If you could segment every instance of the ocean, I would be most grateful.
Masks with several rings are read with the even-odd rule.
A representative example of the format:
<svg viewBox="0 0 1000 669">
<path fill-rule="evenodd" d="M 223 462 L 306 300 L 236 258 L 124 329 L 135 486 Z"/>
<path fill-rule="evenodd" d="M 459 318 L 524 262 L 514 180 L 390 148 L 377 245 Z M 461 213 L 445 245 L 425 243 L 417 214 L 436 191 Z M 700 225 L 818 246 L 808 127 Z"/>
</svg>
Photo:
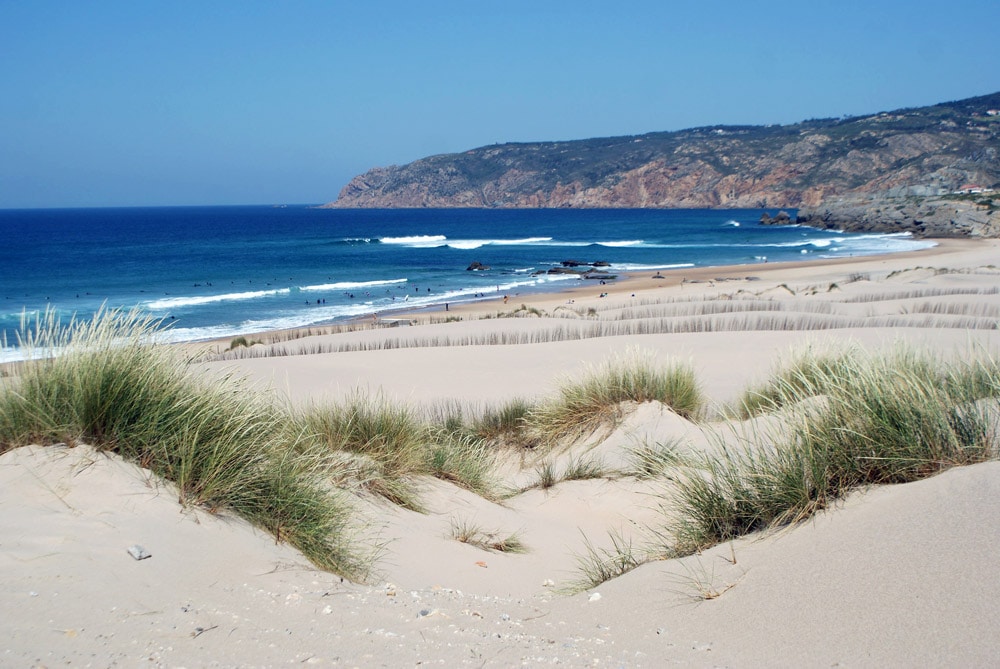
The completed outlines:
<svg viewBox="0 0 1000 669">
<path fill-rule="evenodd" d="M 62 320 L 90 316 L 102 306 L 140 308 L 169 324 L 165 337 L 174 341 L 189 341 L 340 321 L 399 309 L 554 291 L 577 284 L 578 278 L 544 273 L 568 260 L 611 263 L 609 272 L 651 272 L 675 268 L 827 258 L 913 250 L 932 243 L 897 234 L 848 234 L 794 226 L 780 227 L 759 225 L 761 210 L 341 210 L 288 205 L 268 206 L 0 210 L 0 233 L 5 241 L 0 280 L 0 324 L 4 343 L 0 361 L 18 358 L 16 333 L 23 315 L 54 308 Z M 478 272 L 466 269 L 474 262 L 491 267 Z"/>
</svg>

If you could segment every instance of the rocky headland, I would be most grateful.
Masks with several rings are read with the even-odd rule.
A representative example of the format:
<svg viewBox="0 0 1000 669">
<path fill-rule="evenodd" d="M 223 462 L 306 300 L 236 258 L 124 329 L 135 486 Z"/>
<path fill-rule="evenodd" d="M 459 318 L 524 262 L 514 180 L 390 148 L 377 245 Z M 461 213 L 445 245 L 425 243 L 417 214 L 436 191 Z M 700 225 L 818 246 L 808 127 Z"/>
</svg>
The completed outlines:
<svg viewBox="0 0 1000 669">
<path fill-rule="evenodd" d="M 526 208 L 565 207 L 598 208 L 798 208 L 798 223 L 843 229 L 892 229 L 937 236 L 997 236 L 997 228 L 992 200 L 953 198 L 966 185 L 1000 190 L 1000 93 L 958 101 L 849 118 L 813 119 L 786 126 L 716 126 L 632 136 L 556 142 L 495 144 L 460 153 L 427 157 L 402 166 L 379 167 L 353 178 L 327 207 L 404 208 Z"/>
<path fill-rule="evenodd" d="M 851 232 L 869 231 L 876 232 L 907 232 L 919 237 L 1000 237 L 1000 193 L 992 191 L 979 196 L 947 194 L 940 196 L 916 196 L 890 192 L 847 195 L 825 200 L 820 206 L 801 208 L 794 220 L 795 223 L 812 227 L 841 230 Z M 766 223 L 780 223 L 777 216 L 773 219 L 761 219 Z"/>
</svg>

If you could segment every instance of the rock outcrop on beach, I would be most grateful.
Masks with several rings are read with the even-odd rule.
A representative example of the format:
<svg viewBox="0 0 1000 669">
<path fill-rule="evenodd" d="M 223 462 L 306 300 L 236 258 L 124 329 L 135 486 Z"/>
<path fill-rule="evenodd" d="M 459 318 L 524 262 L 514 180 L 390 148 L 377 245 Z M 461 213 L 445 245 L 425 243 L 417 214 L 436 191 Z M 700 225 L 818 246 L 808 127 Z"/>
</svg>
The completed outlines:
<svg viewBox="0 0 1000 669">
<path fill-rule="evenodd" d="M 992 193 L 980 195 L 951 195 L 924 197 L 888 192 L 835 197 L 823 202 L 821 206 L 800 209 L 794 222 L 812 227 L 842 230 L 850 232 L 907 232 L 920 237 L 1000 237 L 1000 193 L 996 193 L 995 201 Z M 761 220 L 766 223 L 781 223 L 775 219 Z"/>
<path fill-rule="evenodd" d="M 329 207 L 479 207 L 488 208 L 601 207 L 642 208 L 821 208 L 833 198 L 911 189 L 933 196 L 959 190 L 963 185 L 1000 186 L 1000 93 L 960 101 L 851 118 L 809 120 L 786 126 L 715 126 L 641 135 L 558 142 L 497 144 L 459 153 L 427 157 L 402 166 L 378 167 L 352 179 Z"/>
</svg>

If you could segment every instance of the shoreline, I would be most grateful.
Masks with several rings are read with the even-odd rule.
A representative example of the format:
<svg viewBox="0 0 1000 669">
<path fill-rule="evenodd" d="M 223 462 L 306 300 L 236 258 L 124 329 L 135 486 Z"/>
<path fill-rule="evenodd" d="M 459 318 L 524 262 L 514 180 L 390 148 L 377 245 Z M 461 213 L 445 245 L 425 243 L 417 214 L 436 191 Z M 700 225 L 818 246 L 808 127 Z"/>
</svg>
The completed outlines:
<svg viewBox="0 0 1000 669">
<path fill-rule="evenodd" d="M 846 267 L 867 266 L 870 272 L 891 261 L 939 256 L 978 249 L 989 239 L 934 239 L 935 246 L 919 250 L 849 257 L 767 263 L 769 262 L 669 269 L 655 271 L 664 278 L 654 278 L 647 272 L 630 272 L 618 274 L 620 278 L 602 285 L 599 281 L 583 279 L 565 282 L 565 287 L 559 290 L 508 294 L 508 303 L 504 305 L 502 295 L 493 298 L 459 303 L 437 303 L 414 309 L 403 307 L 378 311 L 366 316 L 287 329 L 261 331 L 243 335 L 247 337 L 298 338 L 311 331 L 343 328 L 384 327 L 388 321 L 409 321 L 413 324 L 426 323 L 445 314 L 458 318 L 467 317 L 480 318 L 504 309 L 512 310 L 522 306 L 551 310 L 569 302 L 582 307 L 599 304 L 603 292 L 609 297 L 622 297 L 623 292 L 639 297 L 688 284 L 709 285 L 717 279 L 736 280 L 752 276 L 761 281 L 776 277 L 791 278 L 820 269 L 818 276 L 840 275 Z M 233 341 L 234 336 L 189 342 L 180 342 L 181 345 L 216 345 Z"/>
<path fill-rule="evenodd" d="M 455 316 L 480 316 L 494 313 L 500 308 L 514 309 L 523 304 L 528 307 L 551 308 L 564 304 L 569 300 L 600 300 L 600 293 L 606 293 L 608 297 L 621 297 L 623 293 L 641 295 L 686 285 L 710 284 L 717 280 L 729 281 L 745 279 L 749 276 L 761 281 L 790 274 L 789 278 L 799 278 L 810 270 L 815 270 L 818 276 L 841 274 L 838 270 L 846 266 L 868 267 L 868 271 L 873 271 L 890 260 L 944 256 L 980 248 L 985 239 L 947 239 L 933 239 L 935 245 L 925 249 L 840 258 L 829 258 L 771 263 L 765 262 L 655 270 L 661 278 L 655 278 L 647 272 L 631 272 L 619 274 L 617 279 L 603 284 L 598 280 L 580 279 L 575 282 L 567 281 L 565 288 L 558 290 L 508 294 L 508 304 L 504 304 L 502 295 L 495 298 L 449 304 L 447 309 L 444 302 L 428 305 L 415 309 L 403 307 L 372 312 L 378 316 L 378 322 L 396 320 L 427 322 L 433 317 L 446 313 Z M 310 329 L 362 324 L 371 320 L 371 315 L 348 320 L 303 327 L 254 333 L 258 335 L 303 331 Z"/>
<path fill-rule="evenodd" d="M 618 274 L 619 278 L 605 283 L 595 280 L 566 281 L 563 289 L 508 294 L 508 303 L 504 304 L 502 294 L 494 298 L 455 303 L 437 303 L 416 308 L 402 307 L 375 311 L 370 314 L 341 321 L 325 322 L 294 328 L 254 332 L 243 336 L 248 337 L 296 338 L 309 331 L 371 326 L 382 327 L 393 321 L 409 321 L 414 324 L 426 323 L 445 314 L 455 317 L 482 317 L 503 309 L 512 310 L 522 306 L 551 310 L 568 302 L 585 307 L 611 297 L 622 297 L 624 293 L 638 297 L 687 285 L 712 285 L 716 280 L 733 281 L 753 277 L 756 282 L 776 278 L 793 279 L 820 269 L 816 279 L 843 274 L 844 268 L 861 266 L 872 272 L 891 261 L 944 256 L 980 248 L 991 240 L 939 238 L 934 240 L 935 246 L 919 250 L 848 257 L 779 262 L 768 262 L 668 269 L 655 271 L 661 278 L 655 278 L 648 272 L 627 272 Z M 217 344 L 231 341 L 234 337 L 222 337 L 180 344 Z M 605 292 L 606 298 L 598 297 Z"/>
<path fill-rule="evenodd" d="M 186 347 L 194 351 L 214 350 L 217 354 L 239 337 L 262 340 L 272 343 L 343 331 L 382 329 L 398 324 L 417 325 L 439 320 L 443 314 L 456 319 L 489 317 L 501 311 L 512 311 L 522 306 L 551 312 L 558 307 L 571 304 L 578 308 L 596 306 L 609 299 L 627 297 L 644 298 L 665 291 L 682 290 L 686 287 L 713 287 L 716 281 L 758 281 L 762 284 L 775 281 L 808 279 L 818 281 L 837 278 L 852 268 L 860 273 L 877 271 L 891 265 L 896 267 L 900 261 L 923 258 L 935 259 L 960 253 L 1000 246 L 998 239 L 933 238 L 934 246 L 918 250 L 836 258 L 694 267 L 619 273 L 617 279 L 605 283 L 584 279 L 564 281 L 557 290 L 508 294 L 508 304 L 503 304 L 503 294 L 491 298 L 455 303 L 440 302 L 415 308 L 403 306 L 375 311 L 362 316 L 283 329 L 251 331 L 245 334 L 171 342 L 177 346 Z M 23 361 L 11 360 L 0 363 L 0 370 L 7 370 Z"/>
</svg>

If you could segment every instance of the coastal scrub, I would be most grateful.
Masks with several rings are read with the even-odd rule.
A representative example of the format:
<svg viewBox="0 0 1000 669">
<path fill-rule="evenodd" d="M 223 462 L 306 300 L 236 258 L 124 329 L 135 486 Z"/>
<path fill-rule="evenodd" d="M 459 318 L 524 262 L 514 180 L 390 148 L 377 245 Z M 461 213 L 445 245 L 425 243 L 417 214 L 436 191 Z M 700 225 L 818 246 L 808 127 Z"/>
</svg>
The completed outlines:
<svg viewBox="0 0 1000 669">
<path fill-rule="evenodd" d="M 971 464 L 996 458 L 1000 391 L 1000 366 L 988 356 L 974 356 L 965 361 L 946 363 L 930 353 L 901 347 L 880 355 L 853 349 L 849 355 L 805 356 L 777 374 L 764 392 L 756 391 L 752 396 L 767 398 L 759 407 L 785 407 L 781 426 L 773 433 L 755 435 L 742 449 L 724 448 L 679 471 L 674 499 L 680 520 L 673 526 L 674 552 L 689 553 L 761 529 L 802 520 L 861 486 L 915 481 L 954 466 Z"/>
<path fill-rule="evenodd" d="M 465 434 L 426 422 L 411 407 L 389 401 L 380 395 L 371 396 L 361 392 L 356 392 L 342 402 L 328 405 L 315 405 L 301 412 L 295 422 L 311 448 L 326 454 L 333 464 L 330 473 L 344 484 L 352 480 L 374 494 L 402 507 L 417 511 L 424 510 L 416 486 L 416 477 L 427 475 L 450 481 L 489 499 L 497 498 L 492 475 L 494 454 L 482 439 L 473 434 Z"/>
<path fill-rule="evenodd" d="M 704 397 L 692 367 L 687 364 L 672 362 L 665 365 L 657 364 L 649 354 L 633 352 L 623 357 L 616 357 L 595 368 L 588 369 L 580 378 L 567 380 L 561 385 L 555 398 L 539 405 L 527 413 L 527 423 L 539 436 L 542 443 L 553 444 L 582 437 L 602 427 L 615 425 L 623 415 L 622 403 L 629 402 L 639 403 L 653 401 L 661 402 L 679 415 L 689 418 L 697 416 L 704 406 Z"/>
<path fill-rule="evenodd" d="M 295 547 L 319 567 L 352 578 L 364 578 L 370 567 L 370 556 L 361 555 L 349 539 L 349 508 L 341 497 L 320 483 L 314 461 L 296 454 L 297 439 L 284 412 L 230 378 L 207 379 L 191 375 L 179 348 L 156 343 L 158 323 L 136 311 L 102 310 L 91 319 L 61 326 L 51 310 L 22 327 L 20 344 L 27 358 L 13 378 L 5 379 L 0 394 L 0 451 L 29 444 L 88 444 L 133 462 L 176 484 L 180 503 L 200 506 L 214 512 L 232 511 Z"/>
</svg>

